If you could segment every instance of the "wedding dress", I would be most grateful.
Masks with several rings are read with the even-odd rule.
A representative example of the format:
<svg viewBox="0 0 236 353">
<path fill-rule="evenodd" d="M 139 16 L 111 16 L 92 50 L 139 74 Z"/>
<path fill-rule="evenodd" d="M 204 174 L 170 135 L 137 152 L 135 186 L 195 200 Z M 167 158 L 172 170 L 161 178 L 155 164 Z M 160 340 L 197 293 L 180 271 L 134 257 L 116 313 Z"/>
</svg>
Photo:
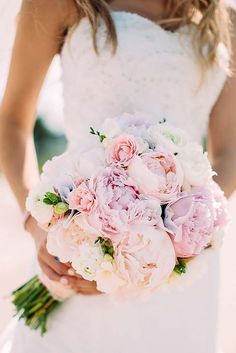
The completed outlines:
<svg viewBox="0 0 236 353">
<path fill-rule="evenodd" d="M 68 150 L 77 144 L 87 149 L 94 138 L 88 132 L 91 125 L 98 130 L 104 118 L 116 116 L 124 112 L 142 111 L 153 116 L 158 113 L 172 123 L 187 130 L 194 141 L 203 142 L 206 135 L 209 115 L 221 91 L 227 76 L 227 50 L 220 44 L 218 51 L 218 63 L 208 70 L 202 82 L 200 68 L 193 49 L 191 33 L 193 25 L 183 27 L 174 33 L 164 30 L 157 24 L 139 15 L 116 10 L 112 15 L 116 25 L 118 37 L 118 48 L 114 57 L 106 43 L 106 32 L 104 24 L 100 22 L 97 39 L 100 56 L 96 55 L 93 49 L 89 21 L 85 17 L 64 45 L 61 55 L 63 73 L 64 95 L 65 105 L 64 109 L 66 132 L 69 143 Z M 61 308 L 54 312 L 49 320 L 49 331 L 44 337 L 24 326 L 23 322 L 17 323 L 9 335 L 5 348 L 0 353 L 175 353 L 216 353 L 216 336 L 218 281 L 219 274 L 218 253 L 210 257 L 207 270 L 202 278 L 182 290 L 175 288 L 168 290 L 161 290 L 146 303 L 132 302 L 117 304 L 112 303 L 106 295 L 96 296 L 86 296 L 78 295 L 67 301 Z"/>
</svg>

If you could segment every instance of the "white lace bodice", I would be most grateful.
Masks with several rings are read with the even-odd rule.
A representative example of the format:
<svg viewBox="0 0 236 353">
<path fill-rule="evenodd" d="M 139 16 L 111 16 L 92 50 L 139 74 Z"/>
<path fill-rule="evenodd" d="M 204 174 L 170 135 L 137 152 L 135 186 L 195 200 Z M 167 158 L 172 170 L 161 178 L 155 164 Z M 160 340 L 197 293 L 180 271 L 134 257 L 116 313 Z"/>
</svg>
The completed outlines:
<svg viewBox="0 0 236 353">
<path fill-rule="evenodd" d="M 112 57 L 110 46 L 105 46 L 106 32 L 105 26 L 101 21 L 98 33 L 98 46 L 101 55 L 97 56 L 93 49 L 90 24 L 87 18 L 83 19 L 63 48 L 61 56 L 62 60 L 65 104 L 65 123 L 68 139 L 71 143 L 88 137 L 89 126 L 94 126 L 97 130 L 106 117 L 112 117 L 124 112 L 142 111 L 166 118 L 169 121 L 187 129 L 194 139 L 200 142 L 206 132 L 209 114 L 222 88 L 226 77 L 227 57 L 227 51 L 223 45 L 219 46 L 218 55 L 220 64 L 213 67 L 208 72 L 203 83 L 199 89 L 200 79 L 200 68 L 195 56 L 191 36 L 191 26 L 187 26 L 174 33 L 165 30 L 155 23 L 148 19 L 136 14 L 120 11 L 111 13 L 115 22 L 118 38 L 118 46 L 117 53 Z"/>
</svg>

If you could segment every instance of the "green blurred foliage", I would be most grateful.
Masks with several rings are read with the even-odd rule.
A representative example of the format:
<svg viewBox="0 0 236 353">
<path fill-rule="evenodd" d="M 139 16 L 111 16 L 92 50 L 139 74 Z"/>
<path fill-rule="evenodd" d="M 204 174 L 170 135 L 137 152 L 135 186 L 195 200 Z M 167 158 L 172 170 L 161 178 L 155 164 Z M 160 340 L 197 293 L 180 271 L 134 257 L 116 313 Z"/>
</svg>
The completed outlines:
<svg viewBox="0 0 236 353">
<path fill-rule="evenodd" d="M 40 171 L 41 171 L 43 164 L 49 159 L 56 155 L 59 155 L 64 152 L 67 144 L 66 138 L 63 134 L 59 134 L 48 129 L 48 128 L 44 121 L 41 117 L 38 118 L 35 125 L 34 132 L 34 138 Z"/>
</svg>

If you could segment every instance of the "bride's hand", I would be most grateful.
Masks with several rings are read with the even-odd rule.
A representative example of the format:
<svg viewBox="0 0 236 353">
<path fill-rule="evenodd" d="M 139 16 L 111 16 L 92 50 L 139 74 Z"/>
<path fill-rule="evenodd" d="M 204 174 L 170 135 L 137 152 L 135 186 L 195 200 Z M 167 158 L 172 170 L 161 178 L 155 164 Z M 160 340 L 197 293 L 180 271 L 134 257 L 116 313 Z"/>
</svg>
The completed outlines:
<svg viewBox="0 0 236 353">
<path fill-rule="evenodd" d="M 46 239 L 47 233 L 40 228 L 37 224 L 33 217 L 29 217 L 26 224 L 26 228 L 28 232 L 32 235 L 36 246 L 38 261 L 41 268 L 48 278 L 54 281 L 57 281 L 63 284 L 68 284 L 78 293 L 86 295 L 90 295 L 101 294 L 96 288 L 96 283 L 85 280 L 79 275 L 75 273 L 69 264 L 64 264 L 60 262 L 53 256 L 48 253 L 46 245 Z"/>
</svg>

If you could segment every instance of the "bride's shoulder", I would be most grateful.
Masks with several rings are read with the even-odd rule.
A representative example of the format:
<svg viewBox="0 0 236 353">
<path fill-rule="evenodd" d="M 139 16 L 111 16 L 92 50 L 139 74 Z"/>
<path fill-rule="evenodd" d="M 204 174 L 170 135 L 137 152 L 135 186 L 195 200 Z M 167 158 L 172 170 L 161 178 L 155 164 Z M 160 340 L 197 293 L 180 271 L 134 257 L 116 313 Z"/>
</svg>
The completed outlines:
<svg viewBox="0 0 236 353">
<path fill-rule="evenodd" d="M 82 12 L 79 7 L 74 0 L 23 0 L 21 9 L 21 13 L 25 15 L 29 15 L 38 23 L 42 23 L 46 24 L 49 22 L 51 25 L 67 27 L 70 27 L 77 23 L 82 16 Z"/>
</svg>

